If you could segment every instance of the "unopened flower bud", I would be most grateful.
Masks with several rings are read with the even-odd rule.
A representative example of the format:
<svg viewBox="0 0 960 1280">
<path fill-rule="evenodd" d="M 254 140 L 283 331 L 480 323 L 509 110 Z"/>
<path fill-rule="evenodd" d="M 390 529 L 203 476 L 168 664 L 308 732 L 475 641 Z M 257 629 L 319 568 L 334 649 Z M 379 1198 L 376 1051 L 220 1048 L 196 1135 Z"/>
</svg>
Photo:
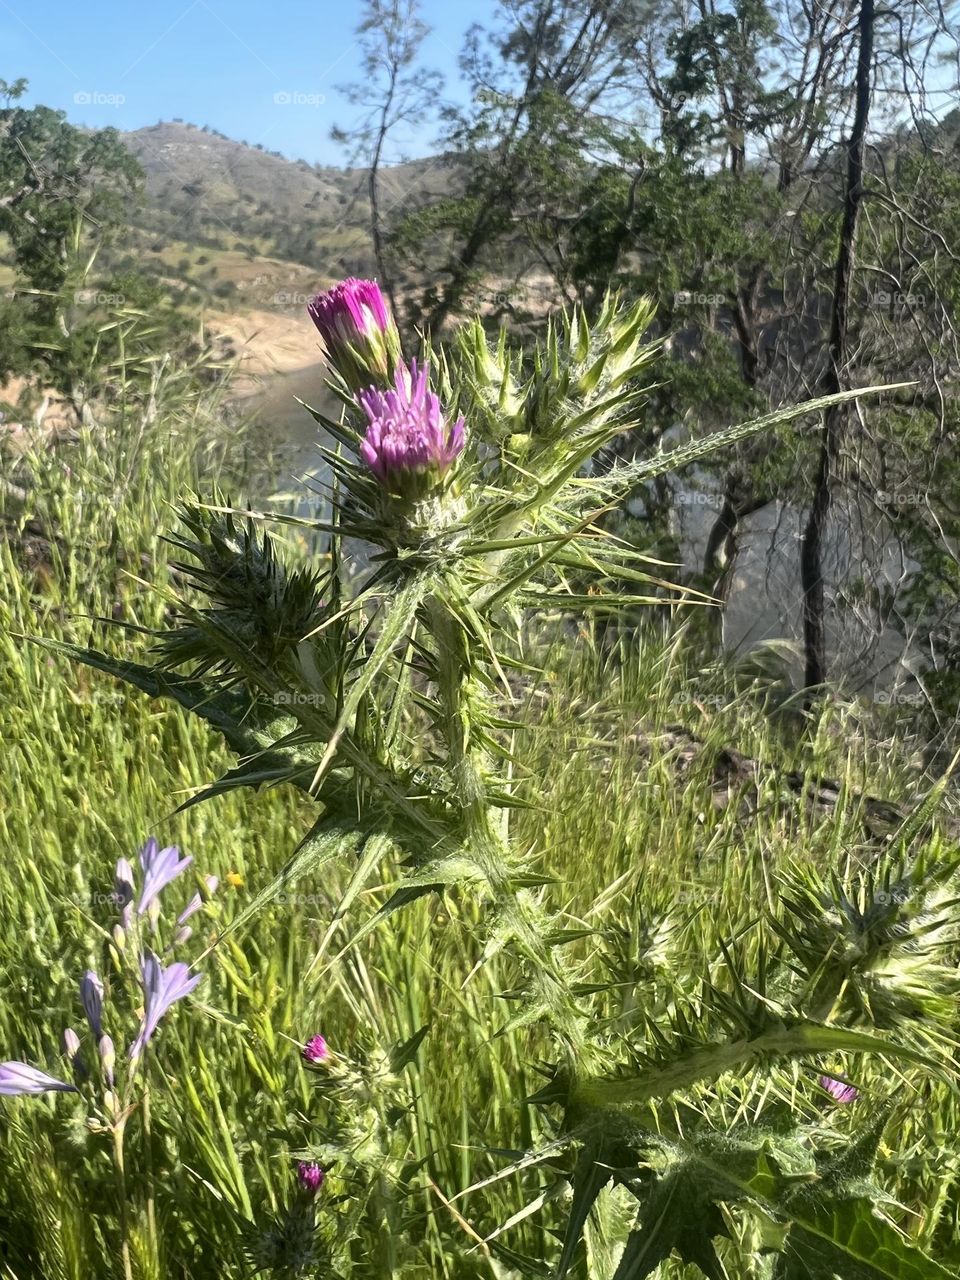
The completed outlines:
<svg viewBox="0 0 960 1280">
<path fill-rule="evenodd" d="M 71 1028 L 66 1028 L 63 1033 L 64 1053 L 72 1067 L 77 1061 L 80 1049 L 80 1041 L 76 1032 Z"/>
<path fill-rule="evenodd" d="M 114 1043 L 109 1035 L 103 1034 L 100 1039 L 98 1047 L 103 1077 L 109 1089 L 113 1090 L 114 1082 L 115 1054 Z"/>
<path fill-rule="evenodd" d="M 198 892 L 190 900 L 186 906 L 177 918 L 177 924 L 182 925 L 203 906 L 203 899 Z"/>
<path fill-rule="evenodd" d="M 98 975 L 93 970 L 87 970 L 80 982 L 80 991 L 81 999 L 91 1031 L 96 1039 L 102 1034 L 103 984 Z"/>
<path fill-rule="evenodd" d="M 312 1064 L 317 1064 L 328 1057 L 329 1051 L 324 1036 L 317 1034 L 307 1041 L 302 1050 L 302 1056 L 305 1062 Z"/>
<path fill-rule="evenodd" d="M 134 872 L 130 860 L 121 857 L 116 864 L 115 877 L 115 895 L 121 910 L 121 923 L 125 928 L 129 926 L 132 915 L 132 904 L 135 892 Z"/>
<path fill-rule="evenodd" d="M 308 312 L 320 333 L 330 362 L 353 393 L 370 386 L 387 387 L 392 382 L 396 368 L 402 357 L 399 332 L 377 282 L 350 278 L 328 291 L 316 295 L 308 305 Z"/>
<path fill-rule="evenodd" d="M 298 1183 L 302 1190 L 311 1195 L 315 1195 L 323 1185 L 325 1174 L 321 1166 L 315 1162 L 301 1161 L 297 1164 L 296 1174 Z"/>
</svg>

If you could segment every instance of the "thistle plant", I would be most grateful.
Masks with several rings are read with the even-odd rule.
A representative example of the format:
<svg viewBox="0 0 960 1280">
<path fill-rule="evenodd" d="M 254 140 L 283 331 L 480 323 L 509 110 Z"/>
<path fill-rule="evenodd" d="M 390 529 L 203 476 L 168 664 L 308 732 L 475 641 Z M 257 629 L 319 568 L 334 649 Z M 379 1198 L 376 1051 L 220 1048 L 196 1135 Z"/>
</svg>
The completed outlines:
<svg viewBox="0 0 960 1280">
<path fill-rule="evenodd" d="M 203 978 L 181 960 L 164 961 L 190 936 L 184 921 L 202 907 L 204 897 L 198 892 L 176 918 L 173 935 L 164 946 L 161 895 L 193 862 L 174 846 L 163 848 L 151 837 L 139 851 L 139 877 L 128 859 L 121 857 L 116 866 L 113 900 L 120 909 L 120 919 L 105 933 L 105 951 L 110 964 L 108 981 L 89 968 L 79 980 L 79 995 L 90 1036 L 86 1044 L 72 1027 L 63 1030 L 64 1054 L 74 1082 L 63 1081 L 27 1063 L 12 1061 L 0 1063 L 0 1095 L 13 1096 L 59 1092 L 80 1094 L 85 1111 L 84 1122 L 87 1132 L 108 1138 L 117 1179 L 121 1214 L 119 1251 L 126 1280 L 133 1276 L 125 1139 L 130 1118 L 139 1113 L 146 1144 L 150 1142 L 150 1093 L 147 1070 L 148 1050 L 173 1005 L 189 996 Z M 131 1005 L 140 1007 L 138 1027 L 120 1063 L 109 1027 L 118 1035 Z M 148 1240 L 155 1253 L 157 1248 L 157 1225 L 151 1200 L 145 1207 Z M 207 898 L 216 888 L 214 877 L 203 885 Z"/>
<path fill-rule="evenodd" d="M 414 1063 L 426 1026 L 404 1042 L 384 1047 L 372 1046 L 353 1058 L 332 1050 L 322 1035 L 311 1036 L 301 1051 L 302 1062 L 311 1079 L 321 1113 L 311 1120 L 310 1148 L 298 1156 L 288 1200 L 274 1217 L 250 1233 L 248 1251 L 253 1268 L 279 1277 L 315 1274 L 318 1267 L 329 1277 L 353 1275 L 352 1246 L 362 1233 L 378 1241 L 374 1256 L 366 1260 L 372 1274 L 397 1274 L 402 1261 L 402 1222 L 414 1189 L 409 1183 L 409 1143 L 400 1121 L 413 1103 L 406 1070 Z"/>
<path fill-rule="evenodd" d="M 608 297 L 593 321 L 578 307 L 554 320 L 529 360 L 469 323 L 445 351 L 426 343 L 418 361 L 404 360 L 395 326 L 374 282 L 348 281 L 310 303 L 327 352 L 339 416 L 310 410 L 325 434 L 329 513 L 310 520 L 232 508 L 219 496 L 187 503 L 175 544 L 188 558 L 179 567 L 192 587 L 169 595 L 174 623 L 155 636 L 155 664 L 121 663 L 96 650 L 52 645 L 157 697 L 170 697 L 217 728 L 241 760 L 191 804 L 229 788 L 291 783 L 318 803 L 319 816 L 276 880 L 257 893 L 220 936 L 245 927 L 272 898 L 339 859 L 350 868 L 346 891 L 332 910 L 310 972 L 320 973 L 334 938 L 343 951 L 419 898 L 437 894 L 482 906 L 478 963 L 510 974 L 503 1031 L 537 1022 L 549 1028 L 556 1051 L 538 1100 L 554 1118 L 556 1140 L 503 1172 L 548 1166 L 572 1191 L 569 1221 L 553 1276 L 581 1268 L 591 1221 L 603 1221 L 602 1195 L 614 1187 L 638 1204 L 633 1229 L 606 1256 L 603 1280 L 640 1280 L 673 1251 L 712 1278 L 723 1274 L 714 1241 L 728 1231 L 731 1210 L 765 1220 L 782 1249 L 777 1277 L 856 1275 L 843 1231 L 863 1230 L 871 1199 L 864 1189 L 895 1100 L 883 1104 L 849 1159 L 812 1138 L 818 1105 L 850 1102 L 847 1060 L 875 1052 L 934 1071 L 930 1046 L 947 1042 L 957 994 L 948 956 L 957 939 L 948 919 L 903 920 L 902 904 L 877 914 L 875 889 L 801 885 L 764 921 L 742 921 L 711 970 L 694 986 L 650 978 L 650 961 L 611 927 L 610 982 L 589 983 L 583 942 L 596 931 L 574 927 L 554 906 L 534 849 L 518 845 L 512 815 L 524 804 L 510 746 L 527 727 L 514 713 L 516 688 L 535 670 L 543 616 L 598 617 L 646 602 L 693 605 L 695 596 L 663 577 L 662 566 L 612 531 L 608 517 L 638 486 L 745 438 L 875 388 L 811 401 L 664 451 L 598 468 L 590 464 L 643 419 L 658 344 L 645 340 L 652 307 Z M 309 1259 L 318 1239 L 336 1267 L 386 1151 L 384 1134 L 396 1069 L 385 1059 L 339 1077 L 363 1129 L 334 1144 L 364 1186 L 352 1210 L 315 1219 L 314 1174 L 303 1171 L 291 1214 L 272 1225 L 257 1264 L 281 1266 L 281 1245 Z M 891 846 L 922 899 L 954 874 L 909 862 L 919 829 L 912 819 Z M 388 859 L 403 868 L 392 894 L 374 916 L 350 925 L 362 891 Z M 274 531 L 304 525 L 328 547 L 325 560 L 291 562 Z M 183 975 L 167 976 L 151 964 L 143 976 L 155 1010 L 182 991 Z M 879 1249 L 902 1261 L 912 1252 L 893 1224 L 869 1222 Z M 366 544 L 366 569 L 355 579 L 341 570 L 346 543 Z M 304 1157 L 324 1170 L 326 1201 L 338 1152 L 311 1150 Z M 324 1043 L 305 1060 L 337 1081 Z M 803 1095 L 797 1073 L 807 1067 L 813 1090 Z M 648 934 L 663 941 L 670 932 L 655 921 Z M 158 884 L 173 866 L 166 861 L 151 873 Z M 830 1226 L 831 1197 L 843 1220 Z M 401 1230 L 387 1214 L 385 1235 Z"/>
</svg>

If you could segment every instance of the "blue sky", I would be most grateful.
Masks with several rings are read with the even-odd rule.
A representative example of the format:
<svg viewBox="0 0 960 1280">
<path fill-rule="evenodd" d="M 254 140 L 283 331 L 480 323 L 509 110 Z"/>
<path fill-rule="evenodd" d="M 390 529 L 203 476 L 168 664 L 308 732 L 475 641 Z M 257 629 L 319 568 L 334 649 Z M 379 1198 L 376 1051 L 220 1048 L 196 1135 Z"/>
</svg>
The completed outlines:
<svg viewBox="0 0 960 1280">
<path fill-rule="evenodd" d="M 178 117 L 310 162 L 343 163 L 345 152 L 328 138 L 332 124 L 350 124 L 354 110 L 335 88 L 356 78 L 357 54 L 354 31 L 361 12 L 361 0 L 164 0 L 159 5 L 129 0 L 0 0 L 0 77 L 9 81 L 24 75 L 30 82 L 29 104 L 40 103 L 65 110 L 73 123 L 133 129 Z M 426 0 L 421 8 L 433 31 L 424 48 L 424 62 L 446 73 L 449 93 L 458 92 L 457 59 L 468 25 L 494 12 L 493 0 Z M 435 114 L 398 142 L 405 155 L 430 153 L 439 126 Z"/>
</svg>

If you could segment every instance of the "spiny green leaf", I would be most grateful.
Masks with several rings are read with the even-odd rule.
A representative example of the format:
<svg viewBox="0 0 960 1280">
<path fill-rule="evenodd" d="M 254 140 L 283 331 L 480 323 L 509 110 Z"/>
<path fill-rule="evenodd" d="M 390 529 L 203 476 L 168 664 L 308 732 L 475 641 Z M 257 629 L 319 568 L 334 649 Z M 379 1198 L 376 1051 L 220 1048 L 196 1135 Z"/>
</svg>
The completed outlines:
<svg viewBox="0 0 960 1280">
<path fill-rule="evenodd" d="M 795 1220 L 788 1237 L 785 1251 L 778 1259 L 774 1280 L 803 1280 L 838 1277 L 844 1280 L 956 1280 L 956 1273 L 948 1270 L 924 1254 L 887 1222 L 876 1215 L 872 1201 L 865 1199 L 847 1199 L 821 1205 L 804 1213 L 802 1220 Z"/>
</svg>

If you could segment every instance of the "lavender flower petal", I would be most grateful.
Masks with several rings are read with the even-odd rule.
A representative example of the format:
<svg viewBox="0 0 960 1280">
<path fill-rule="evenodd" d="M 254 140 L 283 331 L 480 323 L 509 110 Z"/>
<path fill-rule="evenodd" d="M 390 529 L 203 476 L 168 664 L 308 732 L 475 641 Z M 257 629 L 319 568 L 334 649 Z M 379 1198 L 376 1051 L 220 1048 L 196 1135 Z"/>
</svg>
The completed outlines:
<svg viewBox="0 0 960 1280">
<path fill-rule="evenodd" d="M 191 976 L 187 965 L 182 962 L 177 962 L 164 969 L 158 957 L 149 950 L 141 960 L 144 992 L 145 996 L 144 1015 L 138 1035 L 128 1050 L 128 1055 L 131 1060 L 137 1059 L 153 1035 L 163 1015 L 174 1003 L 190 994 L 202 979 L 202 975 L 198 974 Z"/>
<path fill-rule="evenodd" d="M 8 1096 L 29 1095 L 38 1095 L 48 1091 L 76 1092 L 75 1086 L 56 1079 L 26 1063 L 15 1061 L 0 1062 L 0 1095 Z"/>
<path fill-rule="evenodd" d="M 137 909 L 138 914 L 143 915 L 154 902 L 162 890 L 185 870 L 194 860 L 189 856 L 180 859 L 179 848 L 175 846 L 158 849 L 157 840 L 150 838 L 140 853 L 140 860 L 144 875 L 143 886 Z"/>
</svg>

